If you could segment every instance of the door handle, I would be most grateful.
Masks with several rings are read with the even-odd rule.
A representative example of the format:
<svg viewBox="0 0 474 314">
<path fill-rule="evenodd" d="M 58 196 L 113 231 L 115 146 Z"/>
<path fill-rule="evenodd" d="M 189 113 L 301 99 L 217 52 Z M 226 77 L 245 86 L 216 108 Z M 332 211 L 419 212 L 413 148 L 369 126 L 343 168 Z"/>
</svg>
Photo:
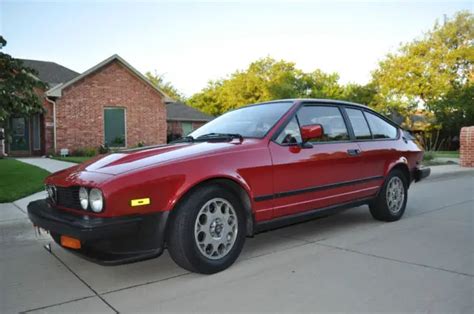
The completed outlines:
<svg viewBox="0 0 474 314">
<path fill-rule="evenodd" d="M 347 152 L 349 156 L 357 156 L 362 152 L 358 149 L 348 149 Z"/>
</svg>

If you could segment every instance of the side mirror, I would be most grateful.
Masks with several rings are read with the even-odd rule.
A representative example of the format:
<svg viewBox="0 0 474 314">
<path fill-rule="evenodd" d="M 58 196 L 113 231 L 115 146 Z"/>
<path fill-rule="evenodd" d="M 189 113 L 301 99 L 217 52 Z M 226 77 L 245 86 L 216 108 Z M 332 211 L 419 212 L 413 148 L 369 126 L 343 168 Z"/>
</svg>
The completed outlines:
<svg viewBox="0 0 474 314">
<path fill-rule="evenodd" d="M 310 125 L 302 126 L 300 129 L 303 143 L 304 143 L 312 139 L 317 139 L 322 138 L 323 134 L 324 134 L 323 127 L 321 124 L 312 124 L 314 125 Z"/>
</svg>

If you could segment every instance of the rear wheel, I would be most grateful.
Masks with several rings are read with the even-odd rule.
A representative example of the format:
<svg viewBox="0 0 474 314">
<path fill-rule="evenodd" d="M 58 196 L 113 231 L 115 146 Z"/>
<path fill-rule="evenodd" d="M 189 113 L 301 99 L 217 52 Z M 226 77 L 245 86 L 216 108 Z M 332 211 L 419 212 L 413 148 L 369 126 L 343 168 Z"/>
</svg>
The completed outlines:
<svg viewBox="0 0 474 314">
<path fill-rule="evenodd" d="M 228 191 L 216 185 L 209 185 L 199 188 L 187 197 L 183 201 L 177 208 L 170 226 L 168 237 L 168 249 L 173 260 L 180 266 L 190 271 L 208 274 L 215 273 L 225 269 L 232 265 L 239 255 L 244 244 L 246 231 L 242 207 L 238 198 Z"/>
<path fill-rule="evenodd" d="M 386 179 L 382 188 L 377 197 L 369 206 L 373 218 L 383 221 L 395 221 L 400 219 L 403 215 L 406 207 L 408 192 L 407 183 L 407 179 L 402 171 L 396 169 L 392 171 Z"/>
</svg>

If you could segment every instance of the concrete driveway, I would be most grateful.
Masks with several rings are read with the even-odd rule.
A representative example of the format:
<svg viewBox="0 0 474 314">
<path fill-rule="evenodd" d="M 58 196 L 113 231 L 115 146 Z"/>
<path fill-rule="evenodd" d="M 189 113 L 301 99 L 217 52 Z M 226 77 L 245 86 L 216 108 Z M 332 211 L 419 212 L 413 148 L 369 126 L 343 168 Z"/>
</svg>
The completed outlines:
<svg viewBox="0 0 474 314">
<path fill-rule="evenodd" d="M 320 312 L 457 312 L 474 313 L 474 231 L 473 224 L 474 202 L 474 172 L 460 172 L 452 175 L 439 175 L 410 188 L 407 212 L 402 220 L 392 223 L 381 223 L 372 219 L 366 206 L 351 209 L 335 216 L 312 221 L 261 234 L 247 241 L 242 255 L 229 270 L 210 276 L 189 273 L 175 266 L 166 252 L 158 259 L 114 267 L 99 266 L 81 259 L 52 244 L 52 253 L 47 252 L 42 245 L 50 242 L 48 237 L 37 236 L 23 213 L 13 206 L 5 209 L 0 222 L 0 288 L 1 292 L 0 313 L 9 313 L 21 311 L 44 312 L 160 312 L 182 311 L 191 312 L 260 312 L 264 311 L 295 312 L 299 311 Z"/>
</svg>

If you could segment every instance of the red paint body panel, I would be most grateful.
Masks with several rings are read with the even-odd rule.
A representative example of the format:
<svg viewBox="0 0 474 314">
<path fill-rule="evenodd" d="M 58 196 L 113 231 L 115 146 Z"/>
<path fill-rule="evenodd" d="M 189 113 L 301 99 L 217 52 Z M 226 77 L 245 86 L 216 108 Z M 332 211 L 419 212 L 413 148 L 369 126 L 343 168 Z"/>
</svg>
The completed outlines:
<svg viewBox="0 0 474 314">
<path fill-rule="evenodd" d="M 92 216 L 107 217 L 141 214 L 172 210 L 176 204 L 190 189 L 207 180 L 221 178 L 232 180 L 241 186 L 249 196 L 255 221 L 259 222 L 304 211 L 368 197 L 375 195 L 383 182 L 383 178 L 396 165 L 405 163 L 410 171 L 414 170 L 424 154 L 413 141 L 406 141 L 400 136 L 395 140 L 350 141 L 337 143 L 315 143 L 312 148 L 303 148 L 299 146 L 281 146 L 272 141 L 272 137 L 300 105 L 300 101 L 295 101 L 293 106 L 279 121 L 263 139 L 246 138 L 242 141 L 236 139 L 229 142 L 204 142 L 175 144 L 133 152 L 112 154 L 72 168 L 53 174 L 46 179 L 46 183 L 64 187 L 76 186 L 97 187 L 102 190 L 105 198 L 105 209 L 101 214 L 87 213 Z M 130 200 L 150 197 L 150 205 L 131 207 Z M 310 189 L 316 187 L 323 188 L 292 195 L 288 192 Z M 347 150 L 360 150 L 360 155 L 350 156 Z M 349 182 L 366 178 L 370 180 L 353 184 Z M 80 210 L 66 209 L 72 211 Z"/>
<path fill-rule="evenodd" d="M 272 142 L 270 148 L 274 165 L 274 189 L 281 192 L 306 189 L 313 187 L 329 185 L 344 182 L 357 180 L 366 176 L 362 171 L 363 160 L 358 156 L 349 156 L 346 150 L 358 148 L 357 143 L 346 143 L 316 144 L 311 148 L 306 148 L 282 146 Z M 368 187 L 365 184 L 355 186 L 326 189 L 321 191 L 310 192 L 276 199 L 274 204 L 275 208 L 274 215 L 277 217 L 321 207 L 325 207 L 350 200 L 352 198 L 361 198 L 376 193 L 375 189 L 368 192 L 362 190 Z M 352 194 L 346 194 L 352 190 Z"/>
</svg>

